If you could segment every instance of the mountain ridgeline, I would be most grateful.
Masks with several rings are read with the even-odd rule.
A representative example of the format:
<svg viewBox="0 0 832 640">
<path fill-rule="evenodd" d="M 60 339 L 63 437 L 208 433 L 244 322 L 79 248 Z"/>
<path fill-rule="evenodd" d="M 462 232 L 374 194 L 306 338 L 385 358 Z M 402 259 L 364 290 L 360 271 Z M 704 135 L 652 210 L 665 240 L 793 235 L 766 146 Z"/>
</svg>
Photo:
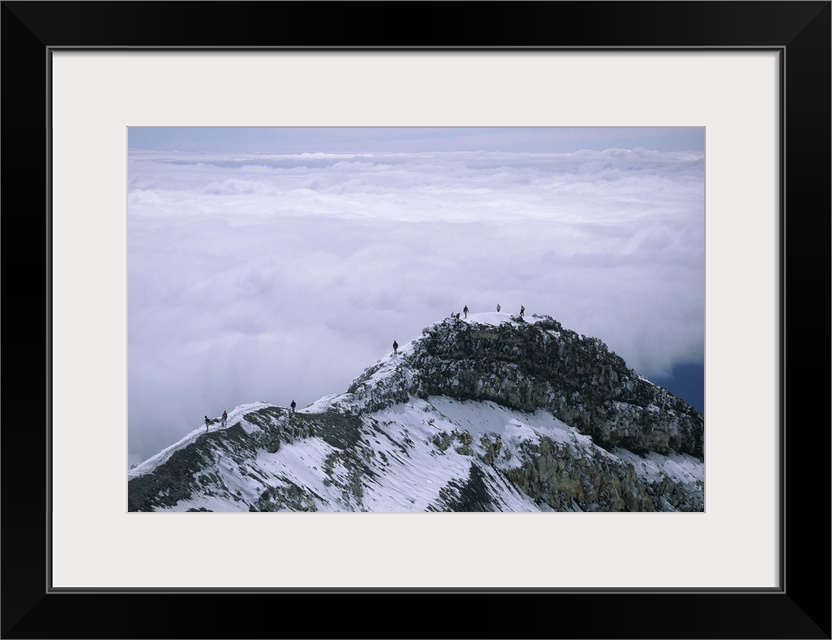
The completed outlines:
<svg viewBox="0 0 832 640">
<path fill-rule="evenodd" d="M 677 396 L 641 377 L 599 339 L 574 333 L 549 316 L 518 317 L 505 314 L 483 314 L 466 319 L 450 318 L 424 329 L 421 336 L 364 371 L 344 393 L 328 396 L 297 412 L 261 402 L 232 410 L 227 428 L 193 434 L 129 471 L 128 506 L 129 511 L 535 511 L 704 511 L 704 421 L 701 414 Z"/>
</svg>

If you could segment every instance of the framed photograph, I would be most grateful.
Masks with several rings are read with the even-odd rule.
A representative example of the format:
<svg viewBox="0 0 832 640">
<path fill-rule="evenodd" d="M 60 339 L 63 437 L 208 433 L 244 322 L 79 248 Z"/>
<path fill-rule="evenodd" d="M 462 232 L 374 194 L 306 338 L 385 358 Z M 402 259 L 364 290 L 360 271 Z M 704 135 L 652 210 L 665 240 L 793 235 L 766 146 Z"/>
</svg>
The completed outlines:
<svg viewBox="0 0 832 640">
<path fill-rule="evenodd" d="M 378 514 L 595 512 L 692 513 L 705 511 L 704 407 L 705 279 L 705 127 L 321 127 L 131 127 L 128 131 L 128 510 L 133 513 L 371 513 Z"/>
<path fill-rule="evenodd" d="M 830 2 L 398 3 L 2 3 L 5 362 L 3 454 L 2 635 L 9 638 L 122 637 L 500 637 L 830 638 L 829 471 Z M 224 494 L 200 479 L 212 501 L 156 510 L 175 487 L 156 484 L 139 498 L 127 486 L 166 445 L 150 438 L 153 422 L 175 421 L 175 405 L 199 416 L 178 438 L 229 438 L 254 420 L 226 404 L 223 385 L 261 395 L 284 427 L 307 428 L 291 404 L 310 372 L 327 370 L 329 382 L 371 352 L 333 336 L 319 294 L 344 295 L 345 306 L 332 305 L 345 334 L 360 326 L 365 308 L 385 343 L 379 362 L 349 388 L 352 394 L 387 365 L 412 357 L 411 335 L 386 335 L 405 320 L 387 317 L 392 293 L 378 285 L 370 295 L 360 285 L 387 277 L 402 279 L 414 299 L 401 305 L 418 325 L 423 306 L 448 330 L 475 318 L 568 331 L 570 317 L 588 344 L 607 347 L 590 336 L 600 326 L 621 351 L 632 338 L 622 325 L 651 326 L 648 353 L 682 350 L 665 326 L 698 325 L 705 435 L 692 439 L 674 430 L 671 448 L 701 461 L 700 497 L 675 491 L 641 508 L 597 509 L 579 498 L 551 509 L 507 508 L 437 508 L 412 480 L 410 508 L 377 501 L 377 509 L 281 509 L 289 494 L 246 496 L 257 480 Z M 528 285 L 500 285 L 534 299 L 467 302 L 442 307 L 452 285 L 487 288 L 475 278 L 441 278 L 442 250 L 523 278 Z M 526 259 L 482 260 L 483 247 L 501 243 L 514 256 L 530 229 L 542 245 Z M 252 220 L 264 196 L 293 214 L 279 233 Z M 490 606 L 462 624 L 424 613 L 467 604 Z M 548 236 L 546 197 L 556 199 L 571 232 Z M 628 262 L 609 260 L 603 241 L 622 243 L 619 221 L 628 222 Z M 553 180 L 553 157 L 581 168 L 547 191 L 527 189 Z M 639 227 L 644 212 L 686 211 L 697 201 L 700 213 Z M 315 607 L 314 624 L 270 617 L 293 606 Z M 409 220 L 408 242 L 390 241 L 392 209 Z M 310 308 L 255 307 L 264 290 L 276 300 L 307 301 Z M 609 303 L 585 306 L 572 293 L 584 282 Z M 381 604 L 397 627 L 357 621 Z M 244 337 L 251 330 L 271 335 L 274 358 Z M 407 27 L 386 33 L 372 26 L 386 16 Z M 603 431 L 585 436 L 590 443 L 623 437 Z M 223 215 L 207 220 L 187 213 L 213 208 Z M 341 217 L 315 218 L 325 207 L 337 207 Z M 323 456 L 333 483 L 338 460 Z M 571 253 L 544 244 L 572 240 Z M 227 621 L 195 612 L 227 610 Z M 221 357 L 216 335 L 234 346 Z M 158 413 L 135 410 L 138 396 Z M 176 219 L 153 215 L 173 205 Z M 425 221 L 420 211 L 446 211 Z"/>
</svg>

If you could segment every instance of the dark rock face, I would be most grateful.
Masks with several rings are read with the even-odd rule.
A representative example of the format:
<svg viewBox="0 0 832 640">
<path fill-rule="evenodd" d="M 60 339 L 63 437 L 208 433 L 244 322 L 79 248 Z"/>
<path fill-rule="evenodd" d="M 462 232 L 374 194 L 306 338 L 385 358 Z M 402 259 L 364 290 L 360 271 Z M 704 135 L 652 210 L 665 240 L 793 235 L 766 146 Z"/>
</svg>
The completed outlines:
<svg viewBox="0 0 832 640">
<path fill-rule="evenodd" d="M 683 511 L 703 511 L 704 503 L 700 485 L 693 492 L 690 487 L 664 476 L 660 482 L 650 482 L 639 476 L 633 466 L 601 454 L 599 450 L 578 455 L 568 447 L 544 438 L 537 444 L 527 444 L 522 464 L 506 473 L 509 479 L 525 493 L 557 512 L 571 506 L 583 511 L 624 511 L 628 512 Z"/>
<path fill-rule="evenodd" d="M 485 483 L 483 472 L 478 464 L 472 464 L 468 478 L 465 482 L 452 481 L 439 491 L 440 501 L 435 505 L 429 506 L 428 511 L 456 512 L 486 512 L 499 511 L 495 505 L 491 493 Z"/>
</svg>

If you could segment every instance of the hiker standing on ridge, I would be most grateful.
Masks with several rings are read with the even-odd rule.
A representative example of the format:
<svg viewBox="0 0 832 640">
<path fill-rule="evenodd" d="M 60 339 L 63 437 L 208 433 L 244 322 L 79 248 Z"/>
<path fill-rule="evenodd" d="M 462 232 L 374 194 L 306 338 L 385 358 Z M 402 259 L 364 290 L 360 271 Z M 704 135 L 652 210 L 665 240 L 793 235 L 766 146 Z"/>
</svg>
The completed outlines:
<svg viewBox="0 0 832 640">
<path fill-rule="evenodd" d="M 296 405 L 295 401 L 293 400 L 292 399 L 290 406 L 291 413 L 293 414 L 295 413 Z"/>
<path fill-rule="evenodd" d="M 498 303 L 496 307 L 497 312 L 500 312 L 501 307 L 499 303 Z"/>
<path fill-rule="evenodd" d="M 467 305 L 463 308 L 464 317 L 467 318 L 468 312 L 469 311 Z"/>
<path fill-rule="evenodd" d="M 206 431 L 210 430 L 209 429 L 210 421 L 206 414 L 206 416 L 204 418 L 205 425 L 206 427 Z"/>
<path fill-rule="evenodd" d="M 397 355 L 398 344 L 394 339 L 393 344 L 394 357 L 396 355 Z"/>
<path fill-rule="evenodd" d="M 227 422 L 227 420 L 228 414 L 227 416 L 227 411 L 224 410 L 222 415 L 222 419 L 221 423 L 222 427 L 225 427 Z"/>
<path fill-rule="evenodd" d="M 524 313 L 525 309 L 523 305 L 521 305 L 520 312 L 520 316 L 521 318 L 524 317 Z"/>
</svg>

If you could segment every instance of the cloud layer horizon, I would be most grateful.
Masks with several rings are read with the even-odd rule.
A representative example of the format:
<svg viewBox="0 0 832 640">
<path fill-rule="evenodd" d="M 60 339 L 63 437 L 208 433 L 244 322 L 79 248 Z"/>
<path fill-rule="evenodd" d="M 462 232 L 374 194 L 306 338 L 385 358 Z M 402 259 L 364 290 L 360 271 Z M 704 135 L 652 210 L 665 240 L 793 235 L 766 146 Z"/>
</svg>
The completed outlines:
<svg viewBox="0 0 832 640">
<path fill-rule="evenodd" d="M 493 310 L 498 302 L 505 311 L 550 315 L 572 330 L 600 338 L 630 366 L 649 379 L 666 374 L 677 365 L 704 361 L 704 154 L 701 149 L 657 150 L 641 146 L 530 152 L 495 150 L 432 151 L 411 140 L 414 149 L 356 152 L 177 151 L 141 148 L 142 137 L 131 134 L 128 181 L 128 399 L 129 465 L 145 459 L 199 426 L 204 418 L 252 401 L 307 405 L 326 394 L 343 392 L 354 378 L 388 352 L 394 339 L 401 344 L 419 336 L 423 328 L 467 307 L 473 312 Z M 595 129 L 592 144 L 603 147 Z"/>
</svg>

